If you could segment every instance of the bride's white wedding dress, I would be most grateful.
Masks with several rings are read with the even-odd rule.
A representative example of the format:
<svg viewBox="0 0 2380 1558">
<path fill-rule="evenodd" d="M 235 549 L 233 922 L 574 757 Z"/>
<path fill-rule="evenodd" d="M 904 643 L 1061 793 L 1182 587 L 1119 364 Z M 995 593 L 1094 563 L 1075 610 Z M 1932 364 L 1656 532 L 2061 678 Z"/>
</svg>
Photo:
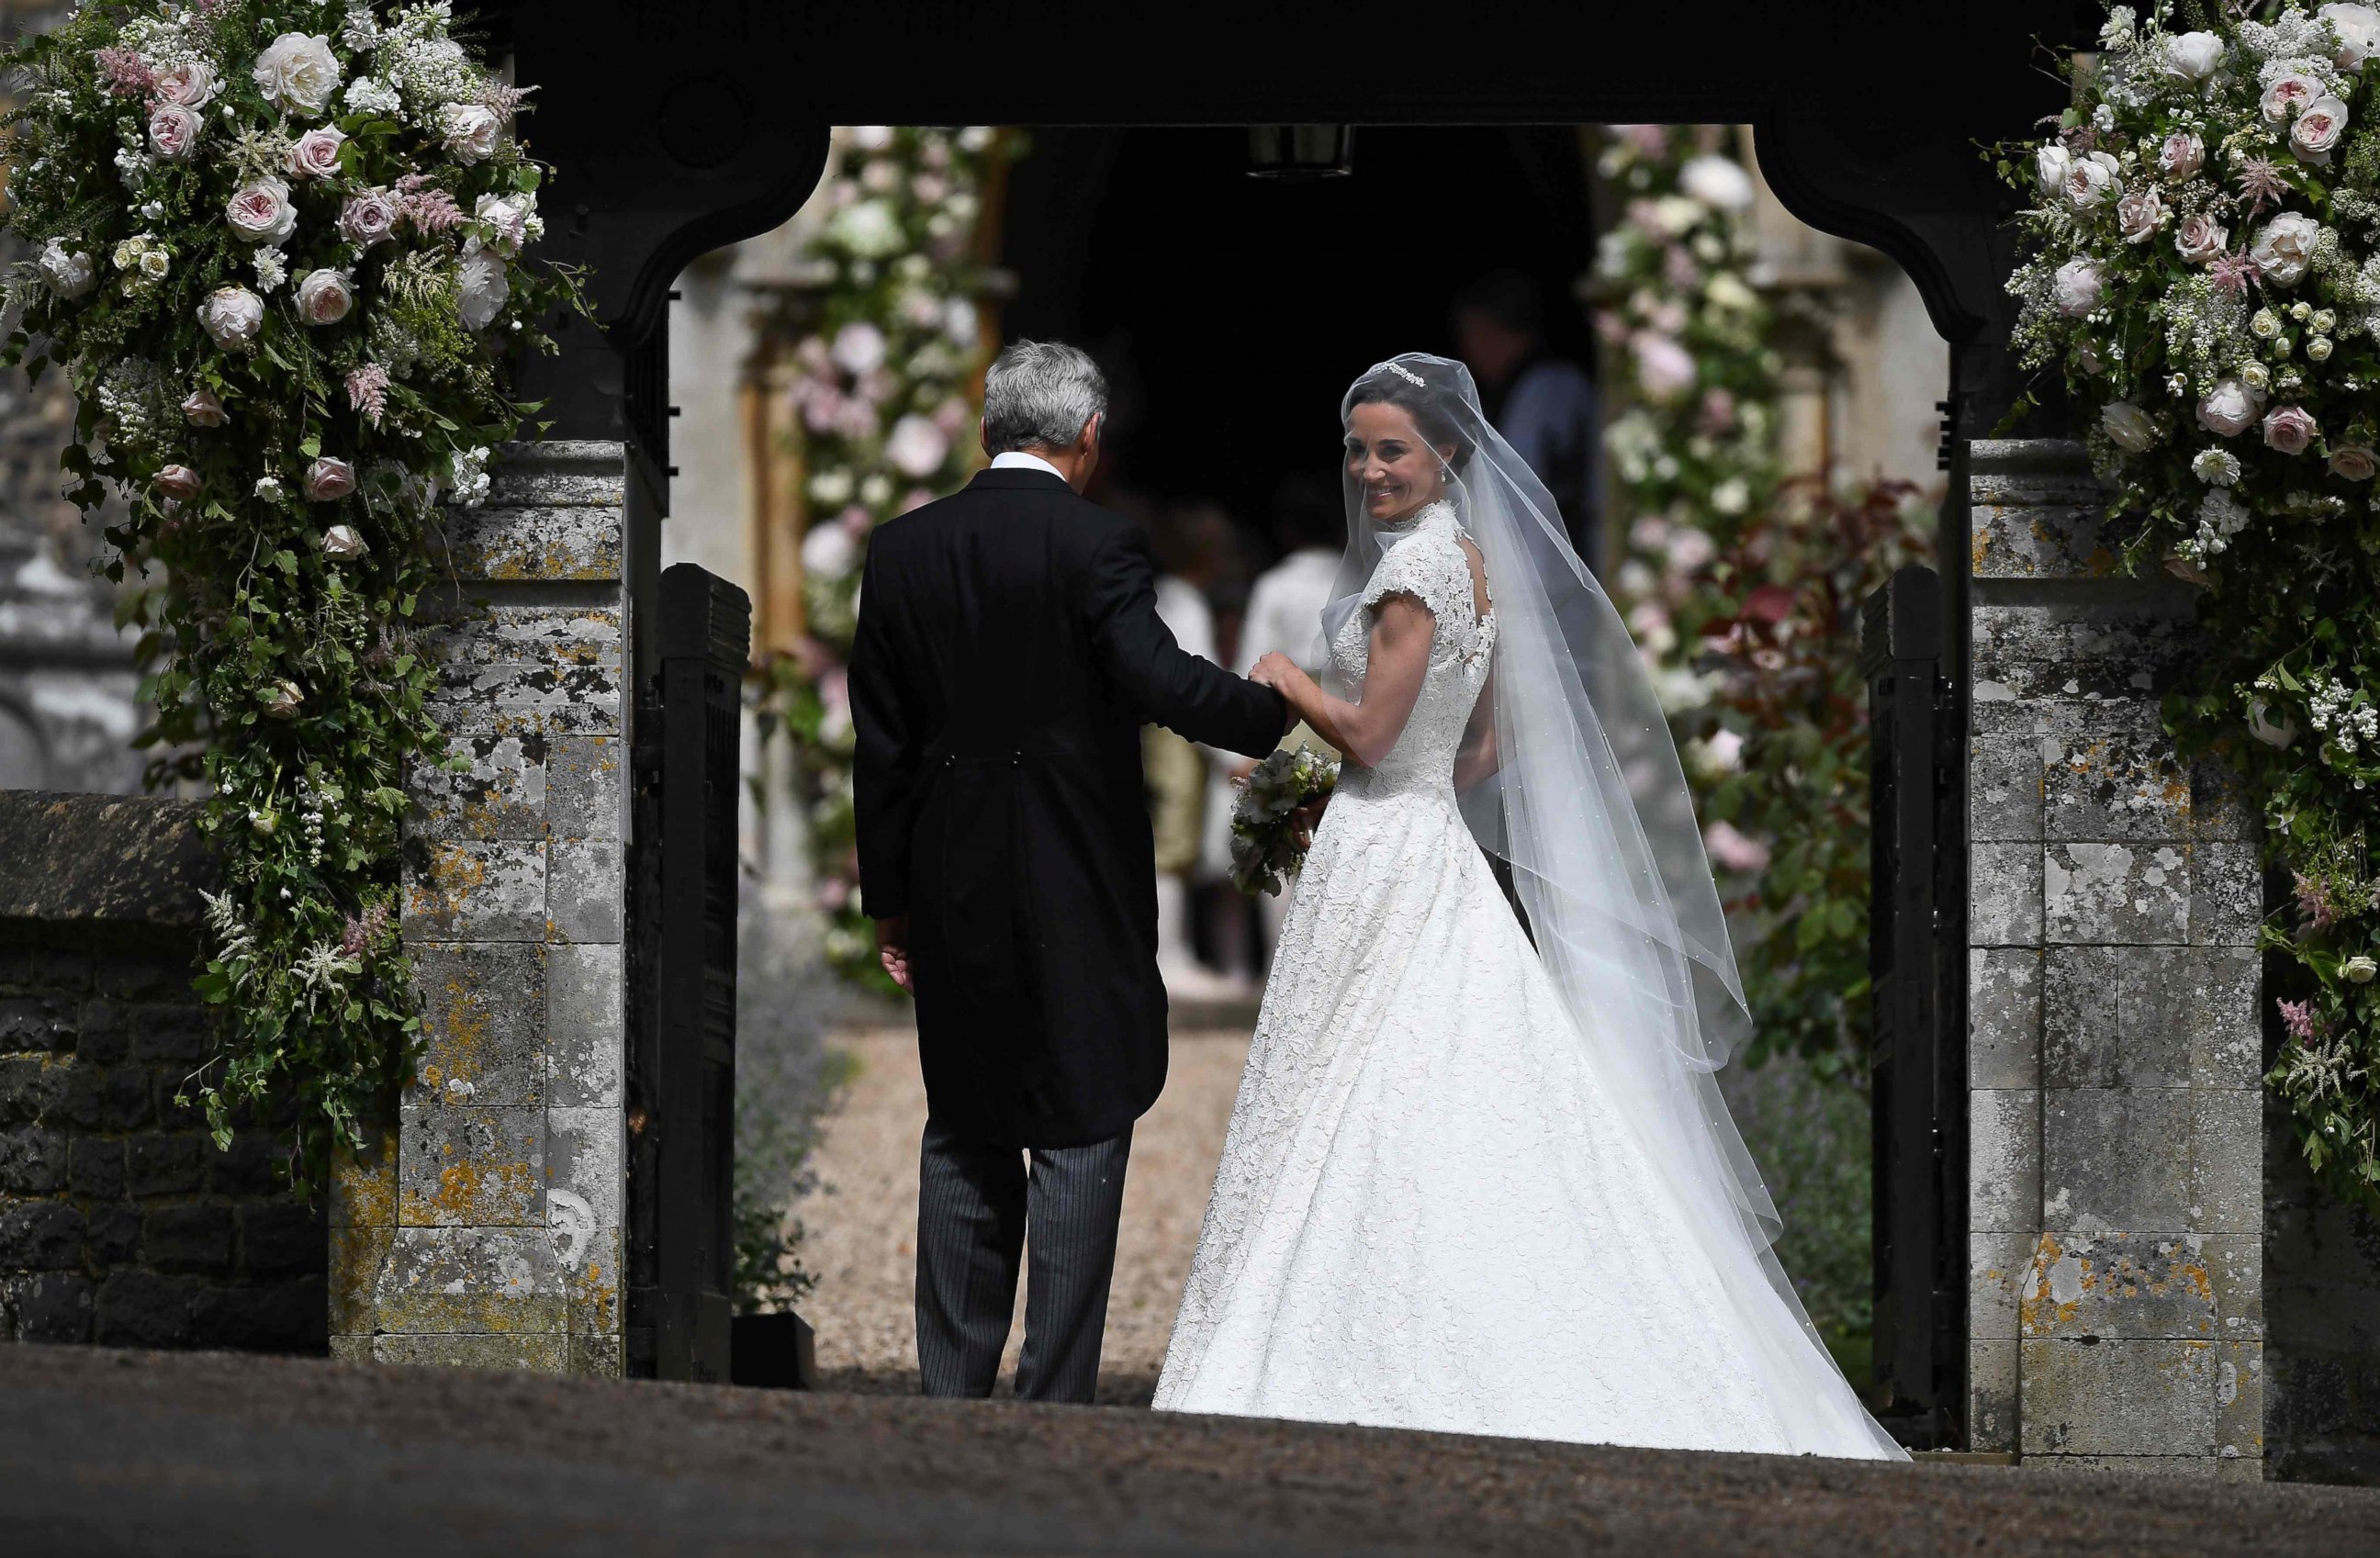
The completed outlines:
<svg viewBox="0 0 2380 1558">
<path fill-rule="evenodd" d="M 1457 754 L 1494 657 L 1500 621 L 1475 613 L 1473 575 L 1451 503 L 1424 508 L 1389 546 L 1330 649 L 1344 684 L 1361 686 L 1374 606 L 1391 592 L 1416 597 L 1436 617 L 1429 665 L 1415 707 L 1389 755 L 1373 768 L 1348 764 L 1312 846 L 1287 916 L 1155 1403 L 1160 1408 L 1637 1445 L 1873 1456 L 1893 1453 L 1802 1321 L 1756 1270 L 1756 1250 L 1729 1272 L 1682 1228 L 1691 1213 L 1659 1174 L 1459 814 L 1452 781 Z"/>
</svg>

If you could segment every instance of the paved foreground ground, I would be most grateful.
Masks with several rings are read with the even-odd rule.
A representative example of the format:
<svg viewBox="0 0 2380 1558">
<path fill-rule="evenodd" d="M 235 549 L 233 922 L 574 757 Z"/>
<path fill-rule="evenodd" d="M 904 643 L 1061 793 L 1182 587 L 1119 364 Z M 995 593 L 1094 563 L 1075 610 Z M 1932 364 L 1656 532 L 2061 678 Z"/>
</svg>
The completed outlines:
<svg viewBox="0 0 2380 1558">
<path fill-rule="evenodd" d="M 797 1308 L 816 1328 L 819 1365 L 832 1387 L 873 1391 L 914 1391 L 917 1380 L 914 1303 L 918 1141 L 927 1110 L 913 1028 L 840 1031 L 829 1042 L 852 1055 L 856 1070 L 812 1158 L 821 1187 L 795 1209 L 807 1230 L 800 1258 L 819 1286 Z M 1102 1358 L 1100 1398 L 1145 1406 L 1152 1394 L 1188 1269 L 1250 1038 L 1248 1028 L 1177 1028 L 1172 1036 L 1167 1089 L 1135 1128 Z M 1022 1291 L 1000 1388 L 1009 1388 L 1022 1339 Z"/>
<path fill-rule="evenodd" d="M 2248 1485 L 1970 1466 L 1888 1466 L 1622 1450 L 1170 1415 L 1126 1407 L 1062 1407 L 345 1367 L 306 1360 L 0 1346 L 0 1552 L 17 1558 L 117 1553 L 365 1558 L 483 1553 L 1066 1554 L 1580 1553 L 1891 1555 L 2332 1554 L 2364 1552 L 2380 1520 L 2380 1491 Z"/>
</svg>

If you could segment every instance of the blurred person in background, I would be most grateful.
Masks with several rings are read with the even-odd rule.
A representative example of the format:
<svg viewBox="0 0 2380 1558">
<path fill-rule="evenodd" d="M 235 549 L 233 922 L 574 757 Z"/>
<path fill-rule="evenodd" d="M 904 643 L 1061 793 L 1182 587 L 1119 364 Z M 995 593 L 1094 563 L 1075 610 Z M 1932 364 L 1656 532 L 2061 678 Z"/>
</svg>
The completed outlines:
<svg viewBox="0 0 2380 1558">
<path fill-rule="evenodd" d="M 1497 271 L 1474 282 L 1456 296 L 1451 320 L 1457 356 L 1474 373 L 1482 405 L 1494 426 L 1544 484 L 1572 525 L 1573 548 L 1591 569 L 1601 565 L 1599 521 L 1593 500 L 1594 463 L 1600 432 L 1595 382 L 1585 368 L 1554 354 L 1545 338 L 1543 297 L 1538 284 L 1515 271 Z"/>
</svg>

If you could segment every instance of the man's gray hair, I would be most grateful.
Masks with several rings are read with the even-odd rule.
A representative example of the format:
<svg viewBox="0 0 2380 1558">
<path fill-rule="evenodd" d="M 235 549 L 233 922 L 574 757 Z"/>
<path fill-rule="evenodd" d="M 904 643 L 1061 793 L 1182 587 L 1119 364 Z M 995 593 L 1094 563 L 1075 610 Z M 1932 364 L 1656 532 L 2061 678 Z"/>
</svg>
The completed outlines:
<svg viewBox="0 0 2380 1558">
<path fill-rule="evenodd" d="M 1062 343 L 1019 340 L 1002 351 L 986 372 L 983 426 L 988 452 L 996 454 L 1036 447 L 1062 450 L 1075 443 L 1088 421 L 1107 409 L 1108 385 L 1093 360 L 1080 349 Z"/>
</svg>

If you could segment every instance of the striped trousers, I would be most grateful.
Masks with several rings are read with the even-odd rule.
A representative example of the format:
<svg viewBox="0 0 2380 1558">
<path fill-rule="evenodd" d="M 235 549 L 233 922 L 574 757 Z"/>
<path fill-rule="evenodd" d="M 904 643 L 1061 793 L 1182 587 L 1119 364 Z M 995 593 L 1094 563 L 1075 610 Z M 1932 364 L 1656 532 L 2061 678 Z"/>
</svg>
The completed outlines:
<svg viewBox="0 0 2380 1558">
<path fill-rule="evenodd" d="M 1015 1383 L 1018 1398 L 1087 1403 L 1094 1397 L 1132 1129 L 1099 1143 L 1062 1149 L 1026 1149 L 965 1141 L 929 1119 L 922 1140 L 916 1310 L 922 1390 L 927 1395 L 986 1397 L 991 1394 L 1013 1317 L 1021 1256 L 1030 1256 L 1025 1339 Z"/>
</svg>

